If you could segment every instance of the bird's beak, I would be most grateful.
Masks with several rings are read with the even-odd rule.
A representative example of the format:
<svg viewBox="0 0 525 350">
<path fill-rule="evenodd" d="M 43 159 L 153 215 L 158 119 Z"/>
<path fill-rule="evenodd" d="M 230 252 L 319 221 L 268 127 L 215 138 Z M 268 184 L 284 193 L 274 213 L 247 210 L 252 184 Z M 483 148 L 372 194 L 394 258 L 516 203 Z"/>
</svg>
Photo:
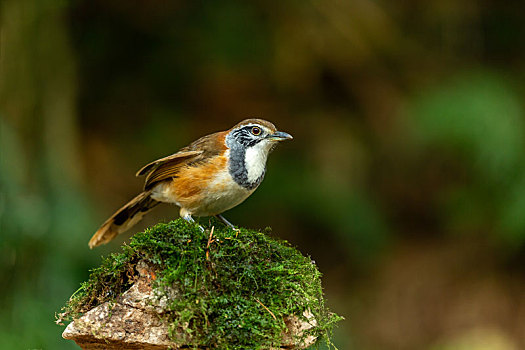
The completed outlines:
<svg viewBox="0 0 525 350">
<path fill-rule="evenodd" d="M 294 138 L 289 134 L 285 132 L 279 131 L 278 131 L 273 134 L 268 135 L 267 138 L 271 140 L 272 141 L 279 141 L 290 140 Z"/>
</svg>

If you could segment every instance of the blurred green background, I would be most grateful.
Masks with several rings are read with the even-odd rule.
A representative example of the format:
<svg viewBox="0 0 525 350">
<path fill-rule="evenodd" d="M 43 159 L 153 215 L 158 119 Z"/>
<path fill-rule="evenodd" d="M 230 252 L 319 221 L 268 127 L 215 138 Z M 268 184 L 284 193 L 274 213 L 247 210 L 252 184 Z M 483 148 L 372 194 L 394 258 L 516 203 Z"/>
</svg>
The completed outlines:
<svg viewBox="0 0 525 350">
<path fill-rule="evenodd" d="M 309 0 L 257 1 L 3 0 L 0 4 L 0 349 L 75 349 L 75 344 L 60 338 L 63 328 L 54 325 L 54 315 L 99 262 L 101 256 L 117 250 L 124 238 L 91 252 L 86 243 L 101 223 L 142 188 L 142 180 L 134 177 L 135 171 L 148 162 L 174 152 L 200 136 L 228 128 L 248 116 L 267 118 L 296 139 L 281 145 L 270 157 L 267 175 L 259 190 L 242 205 L 225 214 L 235 224 L 255 228 L 273 227 L 273 235 L 286 239 L 314 258 L 323 273 L 328 306 L 346 318 L 337 329 L 334 340 L 339 349 L 517 350 L 525 348 L 525 1 L 466 0 L 462 1 Z M 154 223 L 176 218 L 177 208 L 165 206 L 152 213 L 134 232 Z"/>
</svg>

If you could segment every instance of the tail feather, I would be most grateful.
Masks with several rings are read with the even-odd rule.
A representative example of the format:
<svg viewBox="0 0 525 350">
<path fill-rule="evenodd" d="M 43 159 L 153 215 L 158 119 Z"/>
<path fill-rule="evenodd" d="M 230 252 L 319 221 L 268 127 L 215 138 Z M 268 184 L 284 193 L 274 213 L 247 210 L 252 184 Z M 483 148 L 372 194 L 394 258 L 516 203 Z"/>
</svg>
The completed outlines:
<svg viewBox="0 0 525 350">
<path fill-rule="evenodd" d="M 100 227 L 89 241 L 89 246 L 91 249 L 102 244 L 106 244 L 113 239 L 119 234 L 125 232 L 141 220 L 143 216 L 160 203 L 150 197 L 151 191 L 144 191 L 130 201 L 116 212 L 107 220 Z"/>
</svg>

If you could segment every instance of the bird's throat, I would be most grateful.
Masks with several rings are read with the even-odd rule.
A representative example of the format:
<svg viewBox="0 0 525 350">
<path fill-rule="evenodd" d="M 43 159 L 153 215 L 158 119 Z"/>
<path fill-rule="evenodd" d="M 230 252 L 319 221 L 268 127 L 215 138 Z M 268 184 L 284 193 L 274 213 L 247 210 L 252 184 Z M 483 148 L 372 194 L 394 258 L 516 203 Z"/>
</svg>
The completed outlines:
<svg viewBox="0 0 525 350">
<path fill-rule="evenodd" d="M 256 147 L 245 148 L 237 146 L 230 149 L 229 166 L 229 172 L 236 183 L 249 190 L 253 190 L 260 184 L 264 177 L 266 168 L 267 152 L 255 146 Z"/>
</svg>

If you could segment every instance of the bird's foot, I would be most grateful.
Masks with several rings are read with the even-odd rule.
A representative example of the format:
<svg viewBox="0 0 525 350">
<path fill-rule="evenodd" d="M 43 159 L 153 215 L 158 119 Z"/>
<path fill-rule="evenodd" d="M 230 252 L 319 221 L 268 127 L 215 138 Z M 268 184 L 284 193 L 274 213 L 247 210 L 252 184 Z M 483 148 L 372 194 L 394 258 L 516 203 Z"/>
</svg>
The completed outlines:
<svg viewBox="0 0 525 350">
<path fill-rule="evenodd" d="M 220 214 L 216 215 L 216 217 L 223 222 L 223 223 L 234 231 L 236 232 L 236 238 L 239 233 L 240 233 L 240 229 L 237 228 L 230 222 L 224 217 L 221 215 Z"/>
<path fill-rule="evenodd" d="M 215 216 L 220 220 L 227 226 L 235 230 L 236 229 L 234 225 L 227 220 L 226 218 L 219 214 Z"/>
<path fill-rule="evenodd" d="M 183 219 L 190 223 L 194 224 L 196 223 L 195 221 L 190 214 L 189 214 L 182 216 Z M 206 230 L 200 225 L 198 225 L 198 229 L 199 228 L 201 232 L 203 232 Z"/>
</svg>

